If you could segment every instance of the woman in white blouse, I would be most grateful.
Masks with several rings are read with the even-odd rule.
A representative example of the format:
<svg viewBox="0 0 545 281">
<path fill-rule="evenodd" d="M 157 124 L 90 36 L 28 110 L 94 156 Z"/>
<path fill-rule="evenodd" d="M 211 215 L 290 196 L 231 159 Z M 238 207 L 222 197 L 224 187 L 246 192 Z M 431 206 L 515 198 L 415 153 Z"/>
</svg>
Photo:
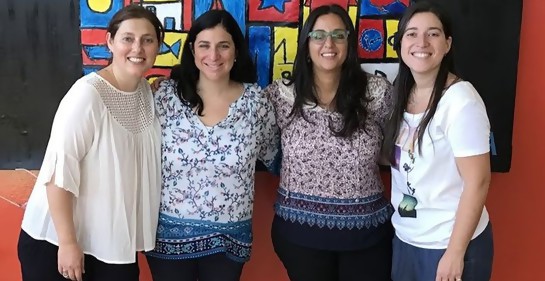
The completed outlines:
<svg viewBox="0 0 545 281">
<path fill-rule="evenodd" d="M 252 238 L 251 223 L 254 195 L 254 176 L 256 159 L 260 159 L 268 166 L 273 165 L 279 141 L 278 130 L 272 105 L 255 83 L 256 73 L 241 31 L 233 17 L 226 11 L 212 10 L 203 14 L 193 23 L 185 43 L 181 63 L 175 70 L 171 80 L 163 81 L 155 94 L 156 108 L 162 127 L 162 193 L 156 249 L 146 254 L 154 281 L 184 280 L 189 281 L 230 281 L 239 280 L 243 266 L 250 256 Z"/>
<path fill-rule="evenodd" d="M 83 273 L 86 280 L 139 280 L 139 270 L 136 257 L 138 251 L 151 250 L 154 246 L 159 204 L 160 170 L 160 124 L 154 113 L 153 99 L 149 85 L 142 77 L 154 64 L 164 33 L 161 23 L 153 13 L 140 6 L 130 5 L 117 12 L 110 22 L 107 31 L 107 43 L 112 55 L 111 64 L 96 73 L 89 74 L 76 81 L 60 103 L 52 127 L 51 135 L 39 176 L 27 205 L 18 245 L 18 252 L 24 281 L 83 280 Z"/>
</svg>

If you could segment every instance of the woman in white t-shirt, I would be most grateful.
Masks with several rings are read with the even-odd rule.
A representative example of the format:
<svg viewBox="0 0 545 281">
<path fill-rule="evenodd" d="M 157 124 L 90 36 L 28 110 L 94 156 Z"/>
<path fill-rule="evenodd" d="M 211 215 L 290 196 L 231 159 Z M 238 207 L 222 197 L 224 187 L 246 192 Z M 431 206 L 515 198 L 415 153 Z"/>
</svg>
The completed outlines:
<svg viewBox="0 0 545 281">
<path fill-rule="evenodd" d="M 396 103 L 386 131 L 384 150 L 392 165 L 392 203 L 395 210 L 392 220 L 396 234 L 393 243 L 393 259 L 392 280 L 397 281 L 421 281 L 490 280 L 493 255 L 492 232 L 487 211 L 484 206 L 490 181 L 489 141 L 490 127 L 484 103 L 473 86 L 455 75 L 453 71 L 452 37 L 450 21 L 442 9 L 432 3 L 419 1 L 408 8 L 399 23 L 394 48 L 400 58 L 399 71 L 395 86 Z"/>
<path fill-rule="evenodd" d="M 110 21 L 107 31 L 107 43 L 112 55 L 111 64 L 96 73 L 90 73 L 79 79 L 62 99 L 54 119 L 50 138 L 40 173 L 26 208 L 18 245 L 18 251 L 23 281 L 85 280 L 90 281 L 139 280 L 139 270 L 136 257 L 138 251 L 154 249 L 160 197 L 160 124 L 154 113 L 154 105 L 150 87 L 143 76 L 154 64 L 164 33 L 161 23 L 153 13 L 138 5 L 130 5 L 117 12 Z"/>
</svg>

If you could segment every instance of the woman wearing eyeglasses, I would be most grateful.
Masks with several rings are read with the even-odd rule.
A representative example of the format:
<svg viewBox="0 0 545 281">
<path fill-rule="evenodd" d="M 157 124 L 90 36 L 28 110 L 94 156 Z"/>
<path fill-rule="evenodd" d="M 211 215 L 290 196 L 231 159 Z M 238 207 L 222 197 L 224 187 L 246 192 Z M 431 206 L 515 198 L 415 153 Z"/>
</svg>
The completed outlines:
<svg viewBox="0 0 545 281">
<path fill-rule="evenodd" d="M 361 70 L 357 55 L 357 35 L 346 11 L 338 5 L 316 7 L 310 14 L 300 33 L 299 45 L 292 76 L 288 79 L 275 81 L 264 90 L 273 102 L 281 132 L 282 150 L 283 154 L 280 181 L 272 230 L 272 238 L 275 250 L 285 267 L 292 281 L 374 280 L 381 281 L 390 280 L 391 264 L 391 243 L 393 235 L 390 219 L 393 209 L 384 195 L 377 162 L 383 138 L 382 128 L 392 107 L 391 85 L 385 79 L 367 74 Z"/>
</svg>

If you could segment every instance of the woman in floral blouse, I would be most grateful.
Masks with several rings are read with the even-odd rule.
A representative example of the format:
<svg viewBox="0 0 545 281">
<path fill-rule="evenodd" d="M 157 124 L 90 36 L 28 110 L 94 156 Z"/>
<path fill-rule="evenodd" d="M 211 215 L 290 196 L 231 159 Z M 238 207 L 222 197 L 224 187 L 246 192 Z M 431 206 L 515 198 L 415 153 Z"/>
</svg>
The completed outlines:
<svg viewBox="0 0 545 281">
<path fill-rule="evenodd" d="M 256 158 L 271 166 L 277 153 L 279 134 L 272 105 L 256 84 L 256 74 L 242 33 L 233 17 L 226 11 L 212 10 L 203 14 L 193 23 L 184 46 L 181 64 L 176 75 L 170 80 L 163 81 L 155 95 L 157 112 L 162 125 L 162 197 L 155 250 L 147 254 L 154 281 L 173 280 L 225 281 L 239 280 L 244 263 L 249 259 L 252 239 L 251 222 L 254 197 L 254 175 Z"/>
<path fill-rule="evenodd" d="M 385 79 L 367 74 L 361 70 L 357 53 L 357 36 L 348 13 L 338 5 L 315 7 L 300 32 L 299 46 L 291 79 L 276 81 L 265 89 L 275 108 L 277 121 L 281 130 L 282 150 L 281 177 L 272 230 L 272 237 L 275 250 L 285 266 L 291 281 L 375 280 L 381 281 L 390 280 L 392 241 L 393 234 L 390 219 L 392 208 L 383 193 L 383 185 L 379 173 L 378 161 L 383 137 L 382 130 L 392 105 L 391 86 Z"/>
</svg>

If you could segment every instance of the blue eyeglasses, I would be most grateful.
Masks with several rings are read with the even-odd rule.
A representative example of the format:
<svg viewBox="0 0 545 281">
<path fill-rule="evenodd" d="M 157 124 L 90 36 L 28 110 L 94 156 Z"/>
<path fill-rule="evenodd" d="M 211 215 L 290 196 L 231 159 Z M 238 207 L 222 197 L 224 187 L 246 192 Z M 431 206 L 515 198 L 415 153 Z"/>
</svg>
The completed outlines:
<svg viewBox="0 0 545 281">
<path fill-rule="evenodd" d="M 335 29 L 335 30 L 328 32 L 324 30 L 316 30 L 309 32 L 308 37 L 309 37 L 311 41 L 318 43 L 324 43 L 329 35 L 335 43 L 342 43 L 346 42 L 349 32 L 348 30 L 339 29 Z"/>
</svg>

